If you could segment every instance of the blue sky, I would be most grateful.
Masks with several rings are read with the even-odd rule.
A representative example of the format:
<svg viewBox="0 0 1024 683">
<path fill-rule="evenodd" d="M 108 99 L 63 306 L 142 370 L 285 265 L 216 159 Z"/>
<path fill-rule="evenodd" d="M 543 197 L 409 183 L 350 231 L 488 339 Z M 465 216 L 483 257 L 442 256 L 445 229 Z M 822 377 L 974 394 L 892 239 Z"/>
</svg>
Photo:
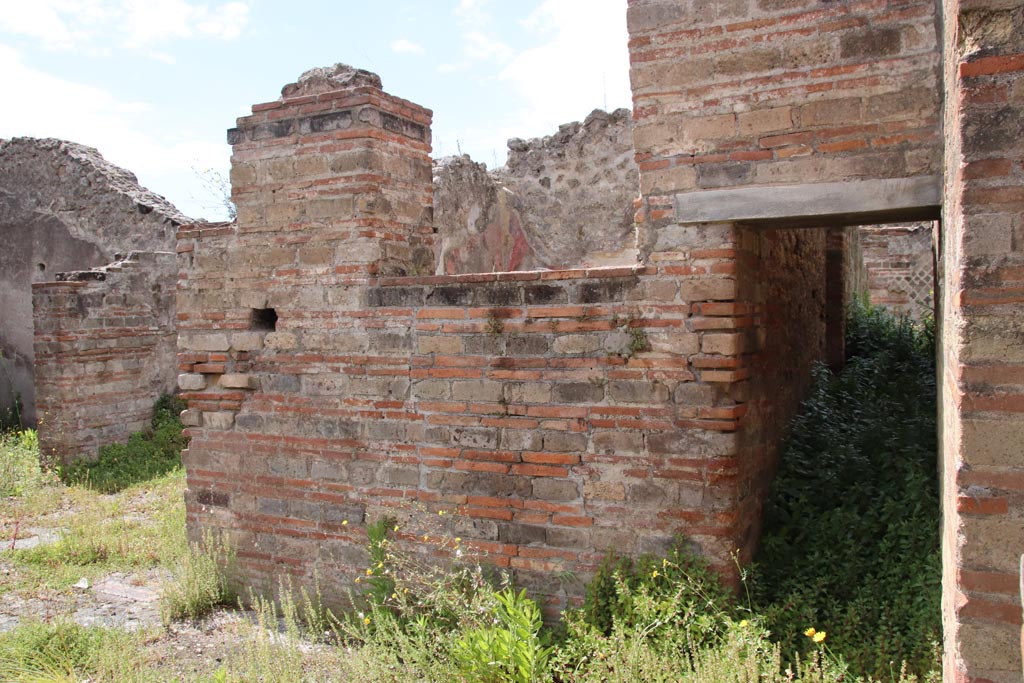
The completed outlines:
<svg viewBox="0 0 1024 683">
<path fill-rule="evenodd" d="M 281 88 L 309 68 L 343 62 L 379 73 L 386 91 L 434 110 L 434 156 L 467 153 L 491 167 L 504 163 L 508 137 L 538 137 L 555 132 L 559 124 L 584 118 L 593 108 L 630 107 L 624 0 L 427 0 L 288 2 L 264 0 L 0 0 L 0 90 L 5 94 L 0 113 L 0 138 L 23 136 L 64 138 L 96 147 L 108 159 L 133 171 L 144 185 L 165 196 L 191 217 L 220 218 L 221 207 L 196 172 L 211 169 L 226 174 L 230 152 L 224 133 L 253 104 L 277 99 Z"/>
</svg>

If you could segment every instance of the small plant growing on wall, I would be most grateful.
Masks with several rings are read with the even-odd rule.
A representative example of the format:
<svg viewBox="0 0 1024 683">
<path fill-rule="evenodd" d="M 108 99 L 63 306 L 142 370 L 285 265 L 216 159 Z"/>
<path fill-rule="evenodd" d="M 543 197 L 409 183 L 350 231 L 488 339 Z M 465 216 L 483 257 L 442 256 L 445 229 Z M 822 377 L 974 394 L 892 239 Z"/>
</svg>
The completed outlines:
<svg viewBox="0 0 1024 683">
<path fill-rule="evenodd" d="M 485 326 L 485 331 L 489 334 L 495 336 L 502 334 L 504 331 L 504 322 L 493 311 L 489 313 Z"/>
<path fill-rule="evenodd" d="M 630 331 L 630 341 L 628 347 L 629 357 L 650 350 L 650 343 L 644 328 L 634 327 Z"/>
</svg>

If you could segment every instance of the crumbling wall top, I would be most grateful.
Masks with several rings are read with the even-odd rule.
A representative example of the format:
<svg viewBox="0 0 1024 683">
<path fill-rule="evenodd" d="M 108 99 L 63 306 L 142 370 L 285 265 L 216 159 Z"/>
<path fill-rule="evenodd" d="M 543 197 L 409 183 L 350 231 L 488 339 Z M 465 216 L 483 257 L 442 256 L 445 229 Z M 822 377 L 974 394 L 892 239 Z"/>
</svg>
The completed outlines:
<svg viewBox="0 0 1024 683">
<path fill-rule="evenodd" d="M 312 68 L 302 73 L 296 82 L 285 85 L 281 90 L 282 99 L 314 95 L 338 90 L 363 86 L 382 90 L 382 81 L 377 74 L 341 63 L 337 63 L 332 66 Z"/>
<path fill-rule="evenodd" d="M 77 173 L 87 179 L 88 183 L 94 190 L 105 189 L 124 195 L 138 207 L 140 214 L 153 212 L 175 224 L 188 223 L 191 219 L 183 214 L 165 198 L 141 186 L 135 174 L 106 160 L 97 149 L 77 143 L 53 138 L 18 137 L 7 140 L 0 140 L 0 158 L 5 160 L 3 166 L 24 178 L 24 163 L 35 164 L 56 169 L 72 165 L 78 169 Z M 44 188 L 46 184 L 34 183 L 37 190 Z"/>
</svg>

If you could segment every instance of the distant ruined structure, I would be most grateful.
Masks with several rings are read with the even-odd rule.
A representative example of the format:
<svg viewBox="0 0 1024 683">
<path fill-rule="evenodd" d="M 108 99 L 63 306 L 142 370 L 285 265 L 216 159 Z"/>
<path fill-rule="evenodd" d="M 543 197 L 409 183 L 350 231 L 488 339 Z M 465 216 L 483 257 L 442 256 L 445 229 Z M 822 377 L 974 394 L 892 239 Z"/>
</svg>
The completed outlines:
<svg viewBox="0 0 1024 683">
<path fill-rule="evenodd" d="M 622 137 L 626 116 L 597 114 L 542 141 L 513 142 L 509 168 L 492 174 L 464 157 L 431 165 L 431 111 L 384 92 L 378 76 L 341 65 L 310 71 L 228 131 L 237 222 L 182 224 L 177 233 L 177 366 L 191 443 L 185 453 L 189 533 L 224 530 L 238 546 L 238 579 L 270 590 L 280 573 L 341 591 L 366 567 L 366 525 L 385 516 L 399 517 L 398 541 L 431 557 L 441 551 L 417 533 L 427 515 L 555 608 L 579 599 L 579 586 L 551 581 L 563 569 L 587 577 L 609 548 L 631 553 L 662 550 L 675 533 L 684 533 L 728 580 L 754 552 L 782 432 L 804 394 L 813 362 L 842 363 L 844 305 L 862 290 L 916 312 L 935 301 L 939 312 L 945 681 L 1021 683 L 1019 565 L 1024 548 L 1024 344 L 1024 78 L 1024 11 L 1002 0 L 888 0 L 822 3 L 812 0 L 730 0 L 697 6 L 682 0 L 627 0 L 631 60 L 634 175 Z M 91 370 L 117 371 L 86 362 L 93 303 L 115 316 L 141 309 L 138 257 L 104 273 L 37 285 L 37 345 L 74 361 L 55 361 L 62 387 L 85 386 Z M 141 314 L 129 316 L 160 338 L 163 323 Z M 632 227 L 623 205 L 634 176 Z M 591 165 L 587 145 L 606 162 Z"/>
<path fill-rule="evenodd" d="M 129 392 L 146 371 L 141 360 L 118 352 L 108 359 L 101 348 L 120 349 L 119 332 L 110 328 L 90 353 L 80 356 L 77 362 L 116 366 L 124 385 L 108 387 L 106 391 L 97 386 L 62 387 L 60 378 L 50 374 L 55 362 L 61 343 L 56 339 L 40 348 L 41 358 L 33 348 L 32 284 L 53 280 L 61 272 L 86 270 L 108 264 L 133 251 L 173 252 L 175 231 L 190 220 L 161 197 L 139 186 L 134 175 L 104 160 L 95 149 L 61 140 L 18 138 L 0 142 L 0 234 L 6 246 L 0 255 L 0 413 L 14 414 L 19 401 L 24 422 L 31 425 L 46 412 L 59 410 L 63 416 L 73 398 L 66 391 L 81 392 L 77 400 L 92 403 L 70 429 L 78 429 L 97 419 L 108 422 L 111 393 Z M 80 299 L 63 316 L 82 315 L 96 297 Z M 139 410 L 132 408 L 118 417 L 128 427 L 137 425 Z M 107 428 L 96 438 L 125 437 L 131 432 Z M 173 305 L 165 295 L 161 305 L 173 320 Z M 49 322 L 56 333 L 61 325 L 55 318 Z M 120 409 L 126 407 L 125 401 L 115 400 Z M 164 363 L 165 377 L 171 369 Z M 95 410 L 94 418 L 84 414 Z"/>
</svg>

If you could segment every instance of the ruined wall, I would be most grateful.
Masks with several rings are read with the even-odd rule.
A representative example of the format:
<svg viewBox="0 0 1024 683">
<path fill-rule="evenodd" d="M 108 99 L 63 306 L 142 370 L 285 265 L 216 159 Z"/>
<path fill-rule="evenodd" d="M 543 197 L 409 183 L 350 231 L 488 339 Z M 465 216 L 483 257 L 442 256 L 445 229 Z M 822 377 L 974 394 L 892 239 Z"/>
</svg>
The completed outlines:
<svg viewBox="0 0 1024 683">
<path fill-rule="evenodd" d="M 867 280 L 864 284 L 872 304 L 883 306 L 896 313 L 906 315 L 917 321 L 934 313 L 934 267 L 932 245 L 933 224 L 929 223 L 865 226 L 859 228 L 859 242 Z"/>
<path fill-rule="evenodd" d="M 176 385 L 175 291 L 177 276 L 175 255 L 170 252 L 132 252 L 127 258 L 98 269 L 60 274 L 57 281 L 32 284 L 35 325 L 34 349 L 37 408 L 42 419 L 40 430 L 40 450 L 43 460 L 69 462 L 79 459 L 95 459 L 100 446 L 121 441 L 150 424 L 153 403 L 160 395 L 174 392 Z"/>
<path fill-rule="evenodd" d="M 946 191 L 942 247 L 944 258 L 941 349 L 944 540 L 944 681 L 1022 681 L 1021 639 L 1020 560 L 1024 547 L 1024 384 L 1024 160 L 1024 7 L 1014 2 L 947 0 L 944 4 L 946 87 Z"/>
<path fill-rule="evenodd" d="M 304 95 L 258 106 L 231 133 L 238 224 L 185 226 L 179 233 L 180 377 L 191 441 L 186 455 L 189 532 L 222 528 L 237 536 L 240 574 L 249 582 L 269 584 L 284 571 L 309 582 L 316 572 L 333 592 L 365 570 L 365 525 L 389 513 L 400 517 L 400 542 L 428 553 L 438 550 L 418 533 L 418 510 L 444 522 L 466 549 L 516 573 L 520 582 L 548 599 L 549 610 L 579 597 L 580 583 L 559 587 L 551 573 L 570 568 L 585 577 L 609 548 L 632 552 L 659 550 L 677 533 L 685 533 L 722 572 L 735 578 L 734 550 L 749 558 L 758 525 L 748 480 L 764 476 L 739 449 L 736 431 L 748 408 L 744 387 L 758 353 L 776 357 L 791 353 L 789 339 L 764 343 L 754 324 L 775 314 L 762 304 L 790 277 L 805 285 L 822 265 L 783 231 L 736 241 L 734 231 L 708 231 L 645 267 L 380 277 L 390 240 L 426 234 L 418 221 L 430 199 L 428 112 L 380 91 L 375 76 L 344 76 Z M 737 304 L 737 255 L 741 251 L 754 265 L 785 252 L 776 271 L 779 281 Z M 792 293 L 786 301 L 809 312 L 816 303 Z M 368 222 L 393 227 L 371 232 Z"/>
<path fill-rule="evenodd" d="M 26 423 L 33 423 L 37 416 L 33 375 L 33 332 L 31 283 L 52 281 L 56 273 L 98 267 L 115 260 L 115 253 L 125 254 L 131 250 L 173 251 L 175 227 L 188 220 L 162 198 L 139 186 L 134 175 L 105 161 L 95 149 L 54 139 L 18 138 L 0 142 L 0 235 L 7 247 L 0 254 L 0 354 L 0 413 L 10 406 L 15 393 L 23 400 Z"/>
<path fill-rule="evenodd" d="M 594 110 L 583 122 L 564 124 L 555 135 L 530 140 L 510 139 L 507 165 L 488 173 L 482 164 L 474 164 L 466 156 L 440 160 L 435 167 L 434 218 L 443 250 L 438 272 L 449 274 L 609 265 L 631 265 L 637 262 L 633 202 L 638 192 L 638 171 L 633 152 L 630 111 L 622 109 L 609 113 Z"/>
</svg>

